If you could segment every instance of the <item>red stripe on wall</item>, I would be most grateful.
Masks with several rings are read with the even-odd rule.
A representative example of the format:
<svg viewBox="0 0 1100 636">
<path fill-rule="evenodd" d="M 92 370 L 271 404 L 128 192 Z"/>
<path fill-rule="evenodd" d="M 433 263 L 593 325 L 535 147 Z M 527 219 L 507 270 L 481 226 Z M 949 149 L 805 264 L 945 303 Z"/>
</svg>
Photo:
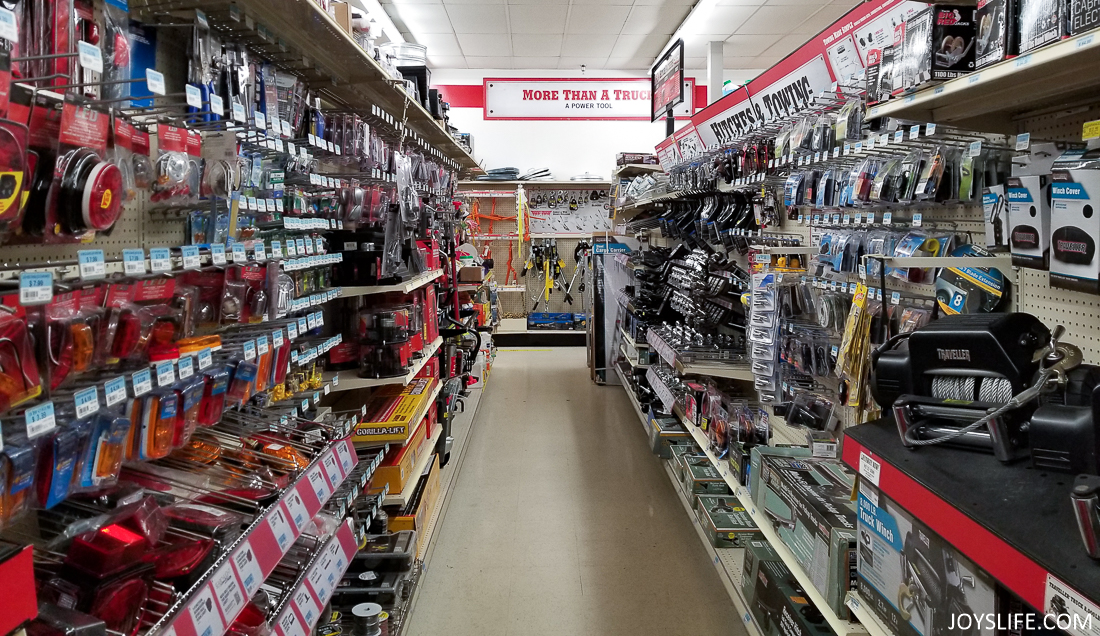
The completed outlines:
<svg viewBox="0 0 1100 636">
<path fill-rule="evenodd" d="M 440 91 L 442 98 L 454 108 L 483 108 L 485 102 L 484 87 L 483 83 L 475 85 L 436 85 L 432 87 Z M 695 83 L 694 103 L 696 112 L 707 105 L 707 86 Z"/>
<path fill-rule="evenodd" d="M 704 84 L 696 83 L 694 93 L 694 110 L 697 112 L 708 105 L 707 97 L 708 95 L 708 87 Z"/>
</svg>

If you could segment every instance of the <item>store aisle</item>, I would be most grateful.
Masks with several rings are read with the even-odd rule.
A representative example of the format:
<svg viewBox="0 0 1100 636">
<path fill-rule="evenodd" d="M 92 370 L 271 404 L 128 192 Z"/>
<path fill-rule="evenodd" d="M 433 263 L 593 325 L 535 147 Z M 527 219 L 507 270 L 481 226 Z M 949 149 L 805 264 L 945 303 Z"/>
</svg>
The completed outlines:
<svg viewBox="0 0 1100 636">
<path fill-rule="evenodd" d="M 507 350 L 499 352 L 442 527 L 437 530 L 435 548 L 406 632 L 410 636 L 538 636 L 744 635 L 745 631 L 658 459 L 651 454 L 638 418 L 621 387 L 598 387 L 589 380 L 583 347 L 551 349 Z"/>
</svg>

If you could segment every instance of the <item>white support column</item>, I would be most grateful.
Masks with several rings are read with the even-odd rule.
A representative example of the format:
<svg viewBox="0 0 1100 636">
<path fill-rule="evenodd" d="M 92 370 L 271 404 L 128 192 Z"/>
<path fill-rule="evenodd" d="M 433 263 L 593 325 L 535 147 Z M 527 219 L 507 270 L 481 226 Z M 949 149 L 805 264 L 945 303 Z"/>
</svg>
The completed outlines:
<svg viewBox="0 0 1100 636">
<path fill-rule="evenodd" d="M 724 41 L 709 41 L 707 51 L 707 85 L 708 91 L 707 98 L 708 104 L 716 101 L 721 98 L 723 93 L 724 73 Z"/>
</svg>

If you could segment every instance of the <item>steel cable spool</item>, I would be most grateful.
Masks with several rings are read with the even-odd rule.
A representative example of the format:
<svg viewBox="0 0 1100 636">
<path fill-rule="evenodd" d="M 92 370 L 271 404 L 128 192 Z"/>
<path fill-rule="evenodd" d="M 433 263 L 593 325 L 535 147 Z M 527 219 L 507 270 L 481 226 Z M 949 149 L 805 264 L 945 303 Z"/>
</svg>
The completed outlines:
<svg viewBox="0 0 1100 636">
<path fill-rule="evenodd" d="M 1000 404 L 1007 403 L 1012 397 L 1012 384 L 1007 378 L 977 378 L 969 376 L 958 376 L 936 375 L 932 381 L 932 396 L 939 399 L 978 401 Z"/>
<path fill-rule="evenodd" d="M 379 604 L 373 603 L 363 603 L 355 605 L 352 609 L 354 622 L 354 627 L 353 632 L 354 636 L 380 636 L 382 632 L 381 627 L 381 620 L 382 608 Z"/>
</svg>

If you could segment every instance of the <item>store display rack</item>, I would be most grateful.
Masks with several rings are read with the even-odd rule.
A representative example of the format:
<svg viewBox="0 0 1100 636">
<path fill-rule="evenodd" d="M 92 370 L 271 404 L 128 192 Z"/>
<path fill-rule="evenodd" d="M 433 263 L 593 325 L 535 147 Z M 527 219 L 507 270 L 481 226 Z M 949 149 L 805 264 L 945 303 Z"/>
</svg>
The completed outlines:
<svg viewBox="0 0 1100 636">
<path fill-rule="evenodd" d="M 410 475 L 418 476 L 424 473 L 434 455 L 434 450 L 442 432 L 442 426 L 436 425 L 430 438 L 424 444 L 424 450 L 418 458 Z M 396 505 L 404 507 L 409 501 L 416 489 L 418 480 L 409 478 L 402 491 L 388 494 L 383 501 L 385 506 Z M 428 402 L 429 405 L 435 401 L 435 397 L 438 393 L 438 388 Z"/>
<path fill-rule="evenodd" d="M 660 173 L 664 170 L 660 165 L 648 164 L 625 164 L 616 167 L 612 173 L 612 179 L 626 178 L 630 178 L 646 174 Z"/>
<path fill-rule="evenodd" d="M 443 274 L 442 269 L 436 269 L 412 277 L 404 282 L 387 285 L 365 286 L 355 286 L 341 287 L 340 297 L 353 297 L 387 293 L 398 293 L 407 294 L 439 279 Z"/>
<path fill-rule="evenodd" d="M 423 350 L 420 357 L 405 375 L 386 378 L 361 378 L 356 370 L 348 370 L 336 372 L 326 372 L 323 377 L 327 381 L 332 382 L 332 391 L 345 391 L 394 384 L 408 385 L 434 356 L 436 352 L 442 344 L 443 340 L 440 336 Z"/>
</svg>

